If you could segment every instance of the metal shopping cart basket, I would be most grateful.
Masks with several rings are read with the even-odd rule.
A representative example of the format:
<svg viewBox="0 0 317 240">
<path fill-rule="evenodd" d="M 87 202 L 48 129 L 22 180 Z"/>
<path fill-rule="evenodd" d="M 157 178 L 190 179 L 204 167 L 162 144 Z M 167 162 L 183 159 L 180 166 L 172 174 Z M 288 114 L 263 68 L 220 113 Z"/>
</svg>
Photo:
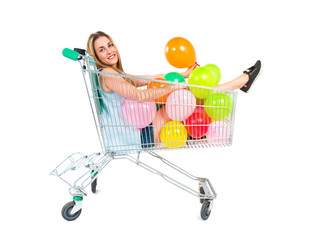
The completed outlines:
<svg viewBox="0 0 317 240">
<path fill-rule="evenodd" d="M 101 172 L 110 161 L 117 159 L 127 159 L 193 195 L 199 198 L 202 205 L 200 214 L 203 221 L 209 218 L 214 199 L 218 196 L 209 179 L 194 176 L 156 153 L 160 150 L 206 148 L 216 146 L 230 146 L 232 141 L 237 94 L 236 92 L 175 82 L 169 82 L 163 79 L 152 79 L 140 78 L 124 75 L 105 73 L 97 70 L 94 59 L 82 49 L 67 49 L 63 49 L 63 55 L 68 58 L 79 62 L 84 79 L 101 147 L 101 152 L 85 155 L 81 153 L 72 154 L 59 164 L 51 173 L 65 182 L 69 187 L 69 192 L 73 197 L 72 201 L 64 205 L 62 212 L 63 218 L 69 221 L 77 219 L 81 213 L 83 197 L 87 195 L 87 187 L 91 184 L 91 192 L 96 193 L 97 179 Z M 167 168 L 191 181 L 199 183 L 196 190 L 160 171 L 140 160 L 140 153 L 146 153 L 162 161 Z M 124 88 L 118 84 L 123 79 L 129 82 L 132 77 L 143 81 L 145 85 L 127 93 L 129 97 L 125 98 L 114 92 L 107 92 L 102 90 L 101 84 L 105 81 L 115 87 L 119 93 Z M 157 89 L 144 91 L 145 88 Z"/>
</svg>

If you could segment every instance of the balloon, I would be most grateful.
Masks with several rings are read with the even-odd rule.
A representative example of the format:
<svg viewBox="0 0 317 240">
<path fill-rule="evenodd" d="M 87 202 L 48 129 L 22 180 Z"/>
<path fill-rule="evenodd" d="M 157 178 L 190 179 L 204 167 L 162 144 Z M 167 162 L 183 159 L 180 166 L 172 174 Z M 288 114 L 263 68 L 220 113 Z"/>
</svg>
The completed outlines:
<svg viewBox="0 0 317 240">
<path fill-rule="evenodd" d="M 160 139 L 164 146 L 165 146 L 169 148 L 178 148 L 186 144 L 187 138 L 187 133 L 186 129 L 183 125 L 183 124 L 177 121 L 168 121 L 163 127 L 160 133 Z"/>
<path fill-rule="evenodd" d="M 166 101 L 166 111 L 169 118 L 176 121 L 182 121 L 189 117 L 194 111 L 196 106 L 196 100 L 193 94 L 189 91 L 184 89 L 180 89 L 180 90 L 173 91 L 169 96 Z"/>
<path fill-rule="evenodd" d="M 221 78 L 221 72 L 218 66 L 214 64 L 206 64 L 204 67 L 209 69 L 213 75 L 216 83 L 215 84 L 216 87 L 220 82 Z"/>
<path fill-rule="evenodd" d="M 153 102 L 140 102 L 136 101 L 126 100 L 122 105 L 123 113 L 123 117 L 126 123 L 135 127 L 141 129 L 147 126 L 154 120 L 156 112 L 156 104 Z"/>
<path fill-rule="evenodd" d="M 206 117 L 210 120 L 210 124 L 212 120 L 207 114 L 204 107 L 202 106 L 196 106 L 196 107 L 193 114 L 195 113 L 199 113 L 204 115 L 204 117 Z"/>
<path fill-rule="evenodd" d="M 166 87 L 166 86 L 170 84 L 166 83 L 159 82 L 153 81 L 151 81 L 148 85 L 147 89 L 157 89 Z M 161 104 L 165 103 L 167 98 L 169 94 L 167 94 L 163 96 L 156 99 L 155 100 L 156 103 Z M 166 79 L 160 78 L 154 78 L 157 79 L 155 80 L 166 81 Z"/>
<path fill-rule="evenodd" d="M 194 138 L 200 138 L 206 134 L 209 126 L 211 122 L 210 118 L 202 113 L 196 112 L 194 112 L 190 117 L 185 120 L 185 127 L 189 135 Z"/>
<path fill-rule="evenodd" d="M 189 80 L 188 83 L 194 85 L 202 86 L 207 87 L 214 87 L 216 84 L 216 82 L 211 71 L 204 67 L 199 67 L 195 69 L 194 69 L 189 76 Z M 205 89 L 203 88 L 189 87 L 191 92 L 198 98 L 203 99 L 207 98 L 207 96 L 213 91 L 211 90 Z"/>
<path fill-rule="evenodd" d="M 195 64 L 196 60 L 196 55 L 195 50 L 193 46 L 187 39 L 180 37 L 176 37 L 169 40 L 165 47 L 165 55 L 168 62 L 173 66 L 177 68 L 187 68 Z"/>
<path fill-rule="evenodd" d="M 180 74 L 175 72 L 169 72 L 171 73 L 167 73 L 164 77 L 167 81 L 178 83 L 185 82 L 185 81 L 184 77 Z"/>
<path fill-rule="evenodd" d="M 213 122 L 208 128 L 208 132 L 207 130 L 206 136 L 208 143 L 212 144 L 217 143 L 225 143 L 230 141 L 231 133 L 231 129 L 230 124 L 227 123 L 223 121 L 219 122 Z"/>
<path fill-rule="evenodd" d="M 230 114 L 232 110 L 232 102 L 231 98 L 227 95 L 223 93 L 214 93 L 209 95 L 205 102 L 204 106 L 205 110 L 209 117 L 211 117 L 213 121 L 219 121 L 227 118 Z"/>
</svg>

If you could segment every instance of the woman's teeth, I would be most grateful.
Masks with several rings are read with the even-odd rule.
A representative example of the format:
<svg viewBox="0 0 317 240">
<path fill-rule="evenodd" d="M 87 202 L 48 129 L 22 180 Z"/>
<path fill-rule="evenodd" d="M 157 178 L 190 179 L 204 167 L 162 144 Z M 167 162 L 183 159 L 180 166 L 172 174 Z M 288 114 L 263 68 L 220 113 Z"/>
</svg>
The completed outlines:
<svg viewBox="0 0 317 240">
<path fill-rule="evenodd" d="M 107 58 L 110 60 L 114 58 L 114 55 L 111 56 Z"/>
</svg>

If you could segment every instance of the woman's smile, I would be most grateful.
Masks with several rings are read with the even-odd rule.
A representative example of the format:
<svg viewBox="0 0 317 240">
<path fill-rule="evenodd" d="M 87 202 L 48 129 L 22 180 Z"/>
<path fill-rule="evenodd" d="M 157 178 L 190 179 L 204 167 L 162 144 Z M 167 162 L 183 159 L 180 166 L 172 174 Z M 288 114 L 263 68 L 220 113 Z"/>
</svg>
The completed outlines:
<svg viewBox="0 0 317 240">
<path fill-rule="evenodd" d="M 113 54 L 109 56 L 108 59 L 109 60 L 113 60 L 111 59 L 115 58 L 115 54 Z"/>
</svg>

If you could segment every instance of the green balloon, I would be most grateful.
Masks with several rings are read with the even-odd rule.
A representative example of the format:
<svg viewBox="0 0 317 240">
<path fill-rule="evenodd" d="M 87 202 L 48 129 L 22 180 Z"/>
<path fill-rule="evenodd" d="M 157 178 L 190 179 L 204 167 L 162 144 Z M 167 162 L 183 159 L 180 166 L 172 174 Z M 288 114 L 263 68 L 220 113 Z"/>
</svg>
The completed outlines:
<svg viewBox="0 0 317 240">
<path fill-rule="evenodd" d="M 215 87 L 216 86 L 220 83 L 221 77 L 221 72 L 218 66 L 214 64 L 206 64 L 204 67 L 209 69 L 213 75 L 215 79 L 216 83 Z"/>
<path fill-rule="evenodd" d="M 204 107 L 206 112 L 208 116 L 212 118 L 212 121 L 220 121 L 227 118 L 231 113 L 232 109 L 232 102 L 231 98 L 227 95 L 223 93 L 213 93 L 208 96 L 205 102 Z"/>
<path fill-rule="evenodd" d="M 165 80 L 166 78 L 166 80 L 171 82 L 180 83 L 185 82 L 185 81 L 184 77 L 180 74 L 176 72 L 169 72 L 171 73 L 167 73 L 164 77 Z"/>
<path fill-rule="evenodd" d="M 208 87 L 214 87 L 216 84 L 215 78 L 209 69 L 204 67 L 199 67 L 195 69 L 194 69 L 189 76 L 189 80 L 188 83 L 194 85 Z M 212 91 L 211 89 L 207 89 L 194 87 L 190 87 L 190 91 L 193 93 L 196 98 L 203 99 L 207 98 L 208 96 Z"/>
</svg>

